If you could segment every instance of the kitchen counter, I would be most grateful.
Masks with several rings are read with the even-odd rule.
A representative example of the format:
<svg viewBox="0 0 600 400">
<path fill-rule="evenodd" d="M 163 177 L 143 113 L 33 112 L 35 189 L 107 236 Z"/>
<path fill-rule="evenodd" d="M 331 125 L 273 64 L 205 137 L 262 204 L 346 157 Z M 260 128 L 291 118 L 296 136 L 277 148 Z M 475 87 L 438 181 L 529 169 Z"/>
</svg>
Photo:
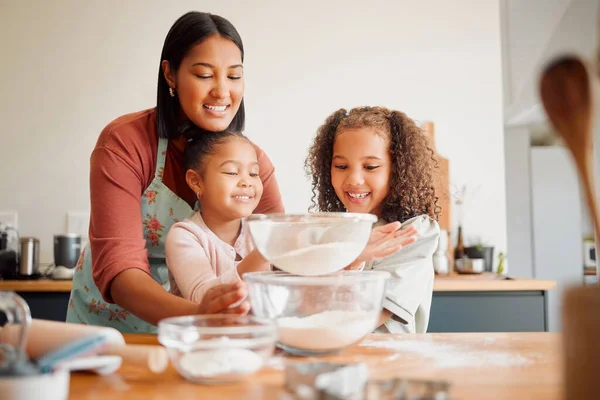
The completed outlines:
<svg viewBox="0 0 600 400">
<path fill-rule="evenodd" d="M 555 281 L 528 279 L 504 279 L 494 274 L 464 275 L 455 274 L 453 275 L 440 275 L 436 276 L 434 284 L 434 292 L 450 292 L 467 291 L 471 292 L 492 291 L 538 291 L 554 289 L 556 285 Z M 68 280 L 63 280 L 40 279 L 38 280 L 14 280 L 0 281 L 0 291 L 33 292 L 71 292 L 72 281 Z"/>
<path fill-rule="evenodd" d="M 38 280 L 0 280 L 0 291 L 30 292 L 71 292 L 72 282 L 73 281 L 69 280 L 36 279 Z"/>
<path fill-rule="evenodd" d="M 364 362 L 381 370 L 377 377 L 399 377 L 444 380 L 451 384 L 450 394 L 453 399 L 502 399 L 523 400 L 536 399 L 555 400 L 562 399 L 561 336 L 556 333 L 462 333 L 456 334 L 394 335 L 369 335 L 361 344 L 348 349 L 340 355 L 322 359 L 337 362 Z M 105 398 L 118 399 L 151 398 L 155 400 L 190 399 L 284 399 L 283 361 L 301 362 L 309 360 L 295 357 L 286 359 L 281 352 L 273 358 L 280 360 L 242 382 L 225 385 L 206 386 L 187 382 L 172 368 L 159 375 L 125 364 L 117 373 L 107 376 L 79 373 L 72 373 L 69 399 L 81 400 Z M 148 344 L 157 344 L 156 335 L 125 335 L 127 343 Z M 375 347 L 380 342 L 387 342 L 392 348 Z M 402 347 L 406 350 L 393 350 L 394 345 Z"/>
<path fill-rule="evenodd" d="M 542 332 L 548 330 L 548 291 L 555 289 L 556 281 L 529 279 L 507 279 L 492 273 L 470 274 L 437 275 L 434 284 L 434 290 L 429 321 L 428 332 Z"/>
<path fill-rule="evenodd" d="M 484 273 L 480 274 L 466 274 L 436 275 L 434 283 L 434 292 L 491 292 L 514 291 L 545 291 L 554 289 L 556 286 L 556 281 L 532 279 L 507 278 L 493 273 Z"/>
<path fill-rule="evenodd" d="M 435 276 L 428 331 L 433 333 L 442 332 L 542 332 L 548 330 L 547 292 L 555 288 L 555 281 L 527 279 L 515 279 L 507 280 L 490 273 L 477 275 L 463 275 Z M 29 305 L 33 317 L 61 321 L 65 320 L 72 282 L 46 279 L 36 280 L 0 281 L 0 291 L 15 291 L 25 299 Z"/>
<path fill-rule="evenodd" d="M 27 303 L 33 318 L 46 319 L 60 321 L 65 321 L 68 303 L 72 284 L 72 280 L 37 279 L 35 280 L 0 280 L 0 291 L 13 291 L 20 295 Z"/>
</svg>

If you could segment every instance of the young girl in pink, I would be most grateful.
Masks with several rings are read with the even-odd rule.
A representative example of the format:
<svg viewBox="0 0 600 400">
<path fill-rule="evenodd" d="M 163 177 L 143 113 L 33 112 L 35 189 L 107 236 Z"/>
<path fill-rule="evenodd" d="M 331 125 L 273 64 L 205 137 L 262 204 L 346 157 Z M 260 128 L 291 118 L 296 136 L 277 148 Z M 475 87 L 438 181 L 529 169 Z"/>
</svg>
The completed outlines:
<svg viewBox="0 0 600 400">
<path fill-rule="evenodd" d="M 256 151 L 250 141 L 239 132 L 223 132 L 204 136 L 188 143 L 184 154 L 187 184 L 197 194 L 198 206 L 194 215 L 173 225 L 168 234 L 166 241 L 166 261 L 168 266 L 171 292 L 199 304 L 207 291 L 220 284 L 240 282 L 244 272 L 268 270 L 271 266 L 255 249 L 245 221 L 258 205 L 263 189 L 259 173 L 259 164 Z M 245 287 L 241 284 L 239 292 L 245 292 Z"/>
<path fill-rule="evenodd" d="M 417 241 L 382 257 L 371 257 L 365 263 L 358 259 L 349 269 L 384 270 L 392 274 L 383 306 L 378 332 L 405 333 L 422 333 L 427 331 L 433 287 L 434 274 L 432 256 L 438 244 L 440 231 L 437 221 L 435 190 L 433 186 L 433 170 L 435 163 L 432 150 L 428 148 L 426 136 L 413 121 L 403 113 L 380 107 L 361 107 L 348 111 L 341 109 L 330 115 L 318 131 L 306 160 L 306 169 L 312 180 L 314 198 L 313 207 L 320 211 L 338 212 L 343 211 L 375 214 L 379 219 L 375 226 L 411 228 L 417 232 Z"/>
</svg>

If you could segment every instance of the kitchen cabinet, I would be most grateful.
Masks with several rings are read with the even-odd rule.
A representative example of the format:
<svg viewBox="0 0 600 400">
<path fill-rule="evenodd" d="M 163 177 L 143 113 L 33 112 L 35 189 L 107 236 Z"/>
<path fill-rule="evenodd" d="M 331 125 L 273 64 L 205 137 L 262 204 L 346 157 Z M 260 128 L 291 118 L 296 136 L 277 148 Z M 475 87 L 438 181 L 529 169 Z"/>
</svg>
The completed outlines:
<svg viewBox="0 0 600 400">
<path fill-rule="evenodd" d="M 528 279 L 506 279 L 490 273 L 480 275 L 460 275 L 438 276 L 435 281 L 428 332 L 543 332 L 549 330 L 548 295 L 556 286 L 555 281 Z"/>
<path fill-rule="evenodd" d="M 59 281 L 44 279 L 39 280 L 30 280 L 18 281 L 12 280 L 0 281 L 0 291 L 11 291 L 15 292 L 23 298 L 29 306 L 32 318 L 46 319 L 60 321 L 65 321 L 72 283 L 71 281 Z"/>
</svg>

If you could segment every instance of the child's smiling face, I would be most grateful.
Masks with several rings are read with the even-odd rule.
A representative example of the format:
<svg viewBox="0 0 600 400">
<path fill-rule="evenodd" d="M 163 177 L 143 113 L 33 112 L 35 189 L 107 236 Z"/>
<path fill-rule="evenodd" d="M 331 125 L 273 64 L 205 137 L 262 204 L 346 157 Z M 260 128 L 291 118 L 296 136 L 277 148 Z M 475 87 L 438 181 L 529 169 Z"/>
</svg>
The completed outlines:
<svg viewBox="0 0 600 400">
<path fill-rule="evenodd" d="M 337 196 L 349 212 L 371 213 L 381 217 L 381 204 L 388 194 L 391 165 L 389 150 L 389 141 L 388 136 L 372 128 L 345 129 L 337 133 L 334 142 L 331 169 L 331 181 Z"/>
<path fill-rule="evenodd" d="M 254 147 L 246 139 L 238 138 L 230 138 L 224 143 L 219 145 L 215 153 L 207 156 L 203 163 L 204 170 L 200 179 L 199 198 L 202 209 L 209 209 L 231 219 L 248 217 L 257 206 L 262 194 L 263 188 L 259 173 L 259 169 L 257 157 Z"/>
</svg>

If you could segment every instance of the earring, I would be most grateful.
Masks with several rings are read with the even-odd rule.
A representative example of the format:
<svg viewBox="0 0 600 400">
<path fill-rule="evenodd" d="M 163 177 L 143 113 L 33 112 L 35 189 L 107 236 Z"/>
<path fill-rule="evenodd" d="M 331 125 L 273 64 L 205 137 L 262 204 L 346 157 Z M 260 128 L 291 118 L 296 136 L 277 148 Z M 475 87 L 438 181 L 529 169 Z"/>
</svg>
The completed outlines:
<svg viewBox="0 0 600 400">
<path fill-rule="evenodd" d="M 175 93 L 173 88 L 171 87 L 169 87 L 169 93 L 171 97 L 175 97 Z"/>
</svg>

